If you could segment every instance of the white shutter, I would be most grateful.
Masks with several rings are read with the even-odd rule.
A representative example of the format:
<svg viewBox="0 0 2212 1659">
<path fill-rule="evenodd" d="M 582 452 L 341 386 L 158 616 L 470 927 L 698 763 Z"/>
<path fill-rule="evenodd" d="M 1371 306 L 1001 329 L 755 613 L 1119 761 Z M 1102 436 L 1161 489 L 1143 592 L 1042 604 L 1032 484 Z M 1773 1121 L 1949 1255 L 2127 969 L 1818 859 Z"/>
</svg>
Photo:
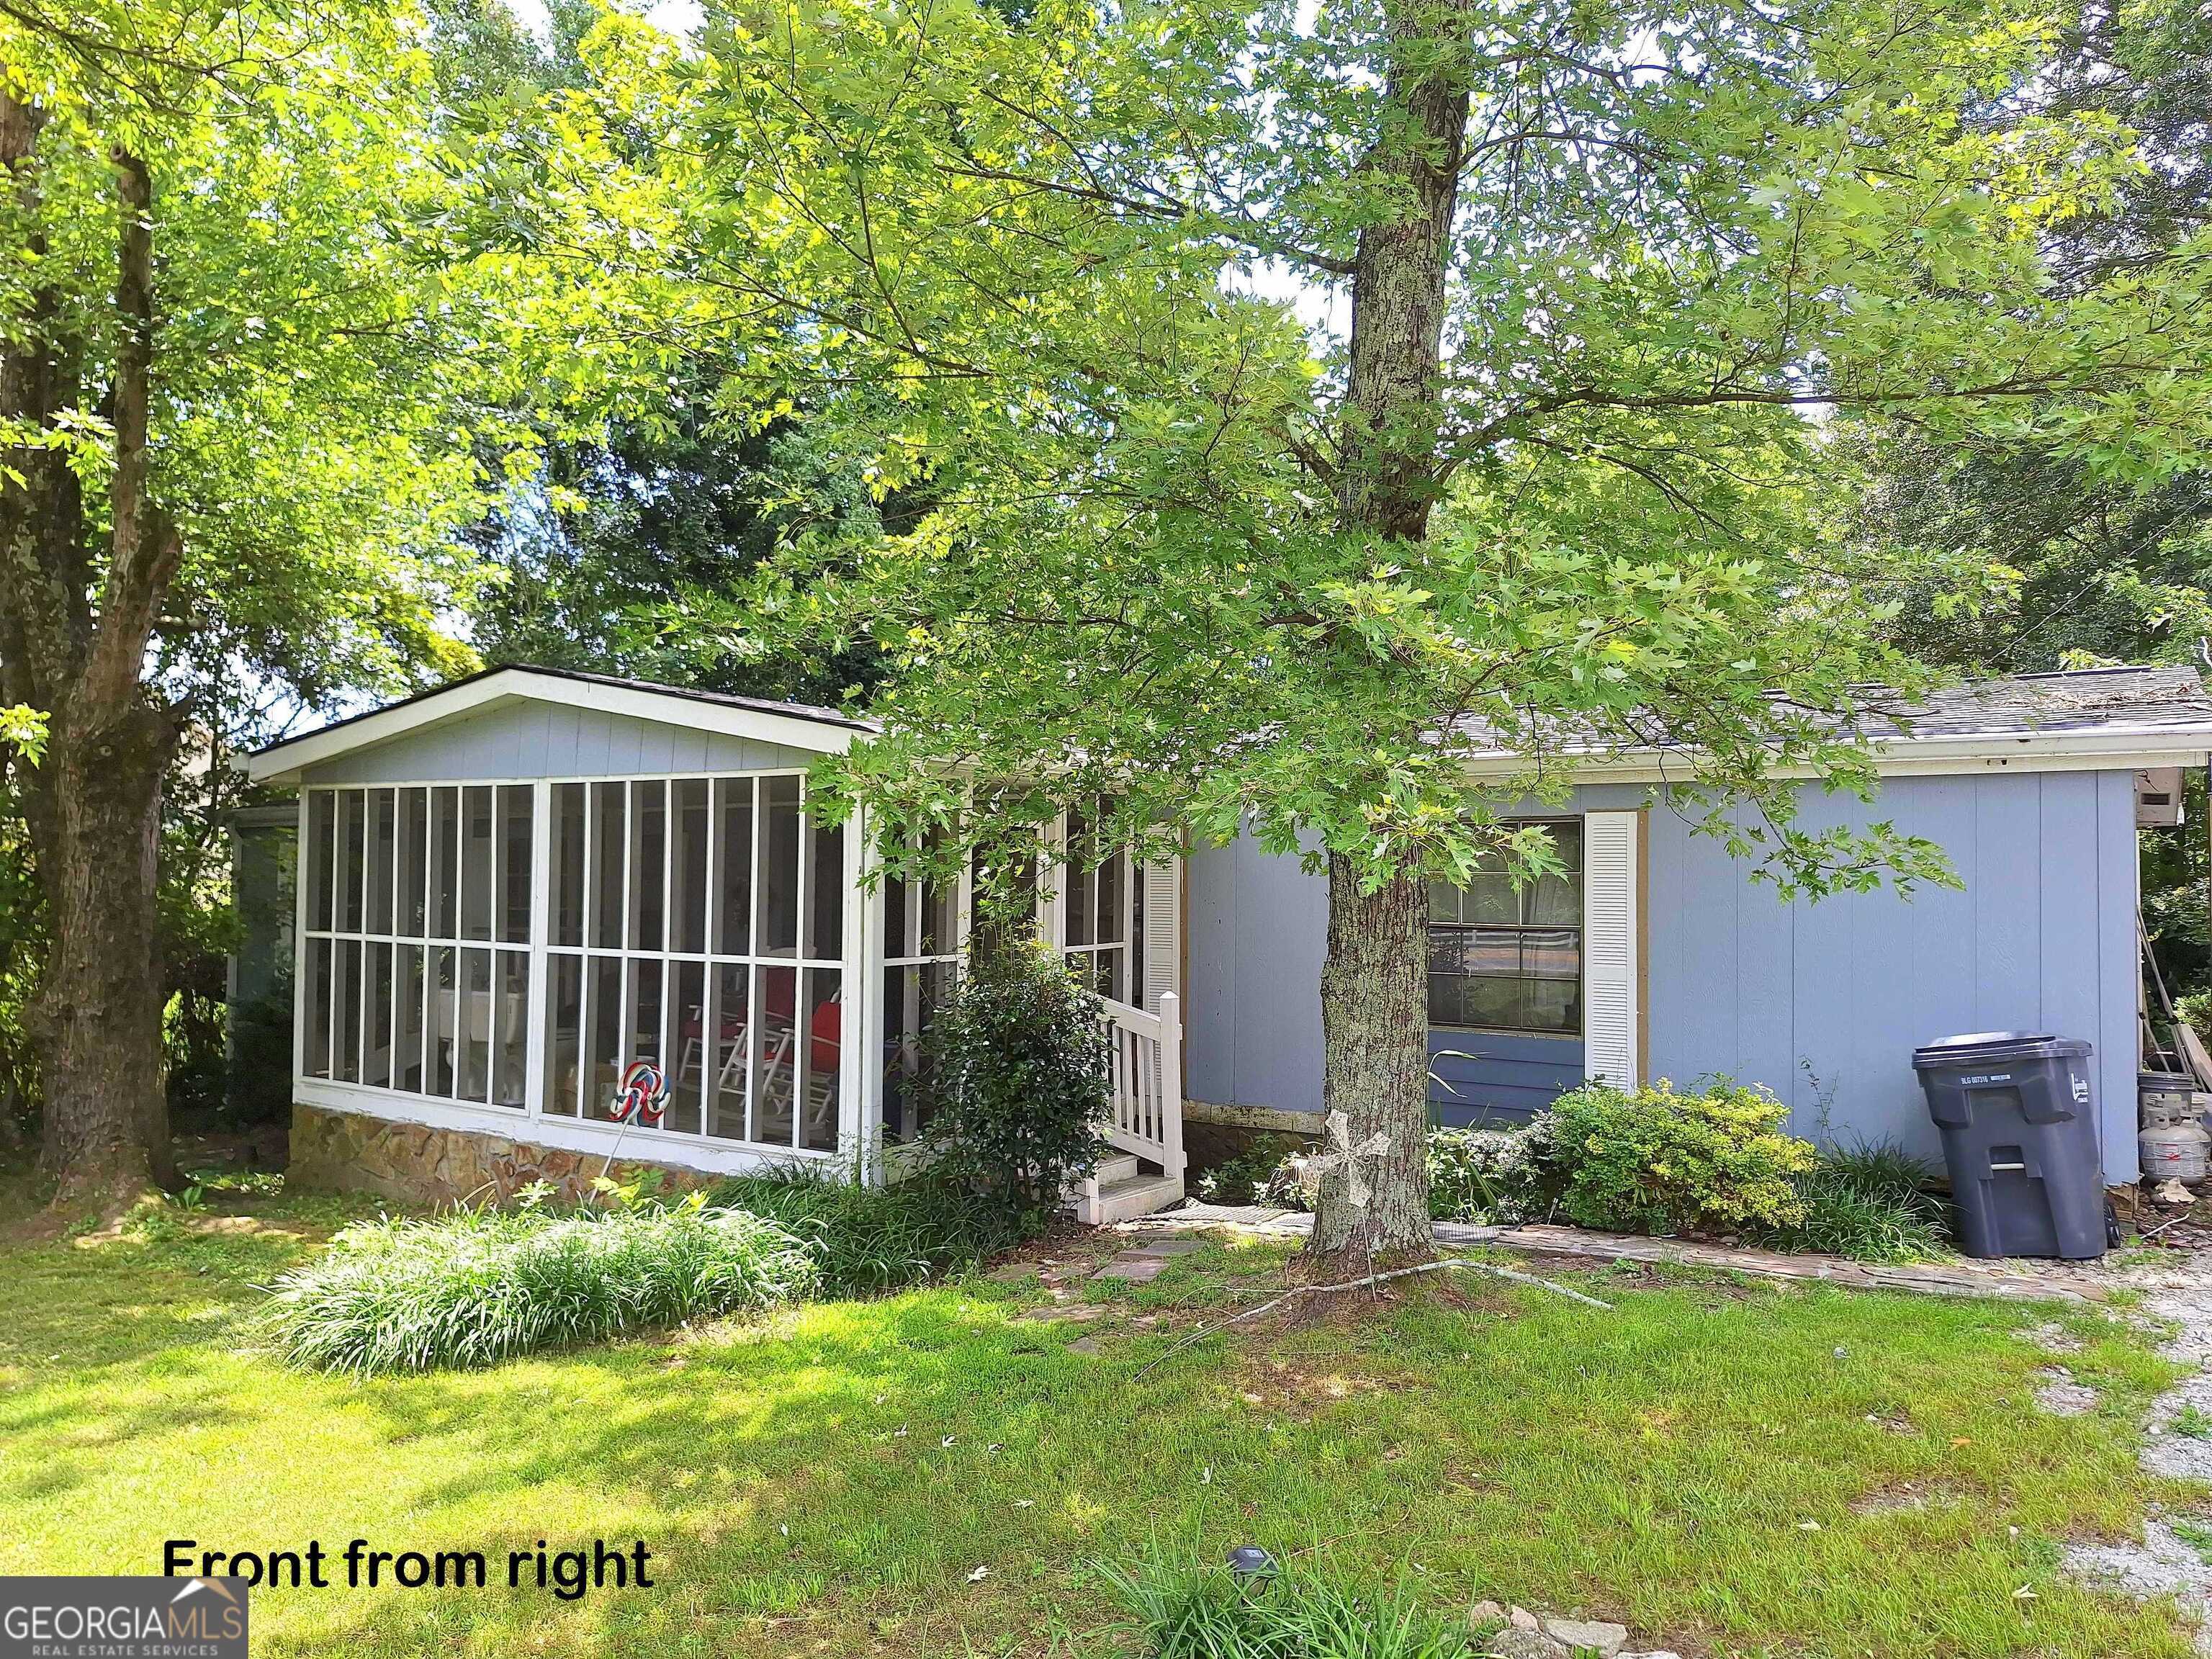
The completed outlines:
<svg viewBox="0 0 2212 1659">
<path fill-rule="evenodd" d="M 1639 1013 L 1638 1006 L 1641 812 L 1631 811 L 1587 812 L 1583 817 L 1583 1009 L 1586 1077 L 1632 1090 L 1638 1084 Z"/>
<path fill-rule="evenodd" d="M 1140 867 L 1144 908 L 1144 937 L 1142 940 L 1142 1006 L 1148 1012 L 1158 1012 L 1162 992 L 1180 992 L 1181 942 L 1181 904 L 1182 860 L 1178 857 L 1144 861 Z"/>
</svg>

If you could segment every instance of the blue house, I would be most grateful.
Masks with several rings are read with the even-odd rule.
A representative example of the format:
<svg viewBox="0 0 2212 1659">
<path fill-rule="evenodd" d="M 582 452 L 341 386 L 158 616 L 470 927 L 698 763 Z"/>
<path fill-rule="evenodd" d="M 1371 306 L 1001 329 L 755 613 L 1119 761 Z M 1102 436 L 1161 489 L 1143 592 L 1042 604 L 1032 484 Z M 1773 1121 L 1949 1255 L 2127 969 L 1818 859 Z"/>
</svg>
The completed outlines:
<svg viewBox="0 0 2212 1659">
<path fill-rule="evenodd" d="M 1947 690 L 1872 744 L 1882 787 L 1873 805 L 1808 788 L 1800 799 L 1806 828 L 1884 820 L 1943 847 L 1965 886 L 1785 902 L 1670 806 L 1660 754 L 1589 756 L 1565 810 L 1540 811 L 1574 873 L 1516 890 L 1501 876 L 1431 892 L 1430 1012 L 1432 1110 L 1443 1123 L 1513 1126 L 1583 1079 L 1693 1080 L 1718 1076 L 1764 1085 L 1790 1104 L 1796 1132 L 1820 1138 L 1892 1138 L 1932 1160 L 1941 1156 L 1909 1059 L 1915 1046 L 1962 1031 L 2042 1030 L 2093 1043 L 2108 1180 L 2136 1177 L 2138 797 L 2150 822 L 2212 746 L 2212 704 L 2192 669 L 2116 668 L 2018 677 Z M 1264 1126 L 1274 1113 L 1318 1109 L 1322 1072 L 1318 981 L 1326 942 L 1327 882 L 1244 840 L 1189 859 L 1189 1111 Z"/>
<path fill-rule="evenodd" d="M 585 1181 L 617 1160 L 701 1176 L 798 1162 L 868 1180 L 892 1176 L 917 1129 L 917 1036 L 960 971 L 971 908 L 969 884 L 879 881 L 867 820 L 826 827 L 805 815 L 807 768 L 872 731 L 846 714 L 517 666 L 501 669 L 270 747 L 245 763 L 255 781 L 297 793 L 289 822 L 240 868 L 288 868 L 298 894 L 294 926 L 266 945 L 289 970 L 295 1167 L 312 1178 L 429 1197 Z M 1442 1121 L 1514 1123 L 1582 1079 L 1730 1077 L 1772 1087 L 1807 1133 L 1891 1137 L 1934 1151 L 1909 1060 L 1915 1044 L 1966 1030 L 2046 1029 L 2094 1043 L 2108 1177 L 2136 1175 L 2137 803 L 2212 752 L 2212 702 L 2189 669 L 2119 669 L 2013 678 L 1954 690 L 1869 741 L 1883 786 L 1875 806 L 1808 791 L 1808 823 L 1884 818 L 1945 847 L 1965 889 L 1783 902 L 1671 808 L 1665 756 L 1619 751 L 1579 757 L 1571 799 L 1541 811 L 1569 869 L 1517 889 L 1500 872 L 1432 890 L 1429 959 L 1432 1105 Z M 1320 1105 L 1327 883 L 1247 841 L 1155 862 L 1097 845 L 1082 813 L 1053 826 L 1059 856 L 1039 883 L 1038 926 L 1102 996 L 1117 1033 L 1112 1158 L 1083 1200 L 1092 1220 L 1144 1212 L 1182 1194 L 1187 1118 L 1309 1127 Z M 653 1110 L 623 1086 L 642 1065 Z M 236 982 L 286 986 L 264 963 Z"/>
</svg>

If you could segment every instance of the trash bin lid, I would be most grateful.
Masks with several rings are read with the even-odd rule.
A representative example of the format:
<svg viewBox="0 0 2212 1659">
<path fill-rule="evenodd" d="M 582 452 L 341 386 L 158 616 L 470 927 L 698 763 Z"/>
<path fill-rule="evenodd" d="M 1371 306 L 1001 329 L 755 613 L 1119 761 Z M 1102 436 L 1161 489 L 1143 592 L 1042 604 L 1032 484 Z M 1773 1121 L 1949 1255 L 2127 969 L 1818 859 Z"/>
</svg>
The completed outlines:
<svg viewBox="0 0 2212 1659">
<path fill-rule="evenodd" d="M 1939 1039 L 1916 1048 L 1912 1061 L 1915 1070 L 2088 1055 L 2092 1045 L 2081 1039 L 2058 1037 L 2047 1034 L 1993 1031 L 1962 1034 Z"/>
</svg>

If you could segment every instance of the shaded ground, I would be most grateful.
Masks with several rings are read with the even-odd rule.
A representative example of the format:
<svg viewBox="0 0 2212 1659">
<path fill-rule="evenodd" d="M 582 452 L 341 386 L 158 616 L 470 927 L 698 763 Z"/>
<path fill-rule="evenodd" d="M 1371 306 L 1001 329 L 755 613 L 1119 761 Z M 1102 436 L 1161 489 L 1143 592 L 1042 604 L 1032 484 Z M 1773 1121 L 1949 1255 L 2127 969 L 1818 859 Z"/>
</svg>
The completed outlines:
<svg viewBox="0 0 2212 1659">
<path fill-rule="evenodd" d="M 266 1591 L 256 1601 L 257 1654 L 1109 1654 L 1110 1615 L 1083 1564 L 1157 1547 L 1216 1559 L 1236 1543 L 1321 1554 L 1346 1574 L 1411 1575 L 1442 1604 L 1495 1600 L 1623 1620 L 1644 1645 L 1698 1655 L 2102 1655 L 2181 1659 L 2191 1644 L 2170 1606 L 2093 1592 L 2059 1571 L 2067 1541 L 2136 1537 L 2154 1505 L 2183 1506 L 2191 1492 L 2140 1467 L 2141 1420 L 2176 1374 L 2139 1334 L 2094 1310 L 1966 1303 L 1722 1280 L 1660 1267 L 1544 1268 L 1614 1304 L 1603 1312 L 1486 1278 L 1261 1321 L 1169 1351 L 1281 1282 L 1282 1243 L 1205 1244 L 1142 1281 L 1089 1276 L 1127 1240 L 1060 1242 L 1034 1265 L 876 1303 L 822 1304 L 759 1326 L 719 1326 L 468 1374 L 356 1384 L 284 1371 L 254 1346 L 255 1291 L 354 1209 L 337 1201 L 245 1200 L 108 1237 L 0 1248 L 0 1572 L 156 1571 L 166 1537 L 218 1547 L 484 1548 L 498 1577 L 489 1590 Z M 507 1550 L 593 1540 L 651 1547 L 659 1583 L 570 1602 L 503 1582 Z M 2033 1410 L 2052 1339 L 2095 1405 L 2069 1419 Z"/>
</svg>

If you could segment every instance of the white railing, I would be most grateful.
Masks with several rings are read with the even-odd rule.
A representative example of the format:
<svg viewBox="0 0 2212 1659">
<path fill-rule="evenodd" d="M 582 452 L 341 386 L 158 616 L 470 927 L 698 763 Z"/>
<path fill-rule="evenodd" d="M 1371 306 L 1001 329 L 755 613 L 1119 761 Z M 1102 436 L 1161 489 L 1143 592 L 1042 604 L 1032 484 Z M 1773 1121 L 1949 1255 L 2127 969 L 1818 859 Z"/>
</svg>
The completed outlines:
<svg viewBox="0 0 2212 1659">
<path fill-rule="evenodd" d="M 1111 1072 L 1112 1118 L 1106 1129 L 1114 1148 L 1158 1164 L 1164 1175 L 1180 1178 L 1185 1171 L 1181 1081 L 1181 1027 L 1179 998 L 1170 991 L 1161 994 L 1159 1013 L 1108 1000 L 1104 1006 L 1111 1024 L 1114 1048 Z"/>
</svg>

